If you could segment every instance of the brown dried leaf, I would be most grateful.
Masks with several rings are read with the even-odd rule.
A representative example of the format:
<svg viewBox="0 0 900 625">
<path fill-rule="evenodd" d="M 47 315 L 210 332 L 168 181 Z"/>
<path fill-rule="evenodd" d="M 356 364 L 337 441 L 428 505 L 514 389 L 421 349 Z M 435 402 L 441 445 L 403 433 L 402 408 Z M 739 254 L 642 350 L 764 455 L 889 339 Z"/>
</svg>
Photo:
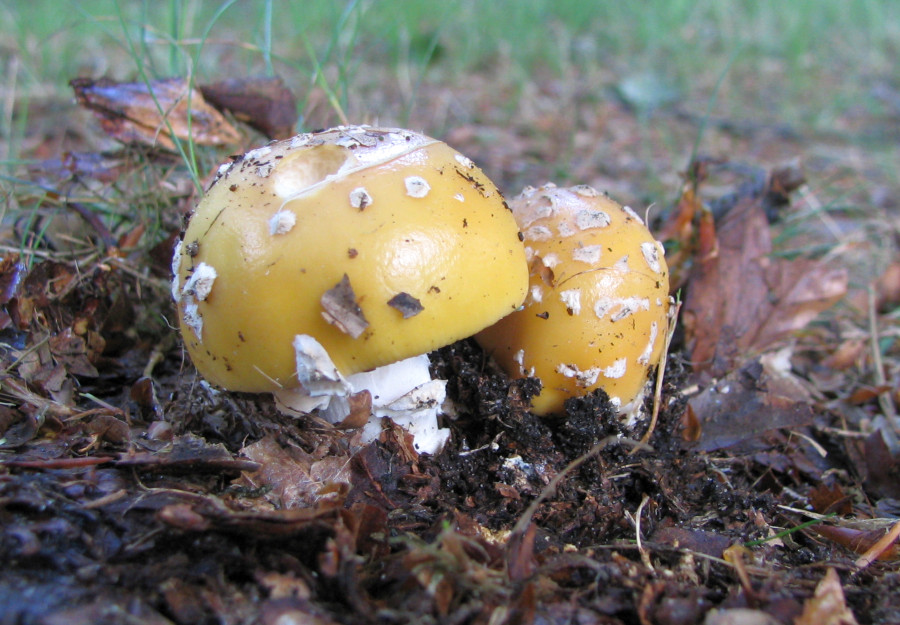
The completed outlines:
<svg viewBox="0 0 900 625">
<path fill-rule="evenodd" d="M 358 303 L 347 274 L 344 274 L 340 282 L 321 296 L 320 302 L 323 309 L 322 314 L 325 320 L 353 338 L 358 338 L 369 325 Z"/>
<path fill-rule="evenodd" d="M 776 394 L 768 386 L 773 380 L 773 372 L 765 370 L 758 360 L 754 360 L 704 390 L 689 400 L 688 409 L 696 423 L 691 424 L 692 435 L 696 436 L 697 426 L 701 430 L 697 441 L 686 441 L 687 445 L 706 451 L 732 446 L 742 441 L 756 437 L 770 430 L 784 428 L 795 428 L 812 423 L 814 415 L 811 405 L 793 398 Z"/>
<path fill-rule="evenodd" d="M 820 514 L 834 513 L 840 515 L 848 515 L 852 513 L 852 497 L 845 494 L 839 484 L 830 485 L 823 483 L 819 483 L 811 490 L 809 495 L 810 503 L 814 511 Z"/>
<path fill-rule="evenodd" d="M 871 433 L 864 442 L 864 457 L 866 472 L 865 484 L 867 491 L 879 498 L 886 497 L 900 499 L 900 460 L 891 453 L 890 449 L 886 443 L 882 432 L 878 430 Z"/>
<path fill-rule="evenodd" d="M 238 143 L 241 138 L 237 130 L 215 109 L 206 103 L 200 91 L 190 88 L 186 81 L 177 78 L 146 83 L 122 83 L 106 79 L 95 80 L 78 77 L 70 82 L 80 105 L 94 112 L 105 132 L 120 142 L 128 144 L 143 144 L 175 151 L 173 136 L 181 140 L 191 139 L 197 144 L 214 146 Z"/>
<path fill-rule="evenodd" d="M 709 555 L 721 559 L 725 550 L 731 546 L 732 542 L 731 538 L 708 531 L 670 526 L 660 528 L 651 537 L 653 542 Z"/>
<path fill-rule="evenodd" d="M 848 522 L 843 525 L 828 525 L 820 524 L 811 526 L 810 530 L 819 535 L 828 539 L 857 554 L 864 554 L 869 552 L 881 541 L 887 536 L 890 541 L 889 530 L 898 521 L 882 519 L 867 519 L 863 521 Z M 891 541 L 872 558 L 883 561 L 896 560 L 900 554 L 900 547 Z"/>
<path fill-rule="evenodd" d="M 200 495 L 184 492 L 172 492 L 165 495 L 170 502 L 158 510 L 157 517 L 162 522 L 184 530 L 197 531 L 213 530 L 249 536 L 259 539 L 277 539 L 287 536 L 307 534 L 319 537 L 333 531 L 339 520 L 337 509 L 308 508 L 284 510 L 235 510 L 230 508 L 219 498 L 209 495 Z"/>
<path fill-rule="evenodd" d="M 342 498 L 351 479 L 348 457 L 336 455 L 319 459 L 297 447 L 284 447 L 272 435 L 243 448 L 241 453 L 261 466 L 252 474 L 245 473 L 235 482 L 255 489 L 266 488 L 266 500 L 279 507 L 289 509 L 310 507 L 324 499 L 332 500 Z"/>
<path fill-rule="evenodd" d="M 175 438 L 171 447 L 164 452 L 130 452 L 121 454 L 114 464 L 120 467 L 132 467 L 139 470 L 151 470 L 156 472 L 179 473 L 189 474 L 203 472 L 210 473 L 233 474 L 243 471 L 254 471 L 258 469 L 257 463 L 246 460 L 234 458 L 222 444 L 211 444 L 199 437 L 189 434 Z"/>
<path fill-rule="evenodd" d="M 289 138 L 294 132 L 294 128 L 298 117 L 296 97 L 279 77 L 251 77 L 249 78 L 237 78 L 200 86 L 200 90 L 209 102 L 218 108 L 229 111 L 236 119 L 245 123 L 272 139 Z"/>
<path fill-rule="evenodd" d="M 423 311 L 424 307 L 418 299 L 405 292 L 401 292 L 390 299 L 387 303 L 401 313 L 404 319 L 413 317 Z"/>
<path fill-rule="evenodd" d="M 343 420 L 334 426 L 339 429 L 355 429 L 363 427 L 368 421 L 372 415 L 372 398 L 370 390 L 364 389 L 365 390 L 352 394 L 347 398 L 349 406 L 349 413 Z"/>
<path fill-rule="evenodd" d="M 795 625 L 856 625 L 857 621 L 851 610 L 847 607 L 839 576 L 834 569 L 829 569 L 825 576 L 816 588 L 814 596 L 805 602 L 803 612 L 794 622 Z"/>
<path fill-rule="evenodd" d="M 84 337 L 74 334 L 71 327 L 65 330 L 49 339 L 49 344 L 52 355 L 57 362 L 64 365 L 69 374 L 85 377 L 97 377 L 99 373 L 91 361 L 98 354 L 94 350 L 90 350 Z"/>
<path fill-rule="evenodd" d="M 758 199 L 744 197 L 723 219 L 718 228 L 716 253 L 699 259 L 693 267 L 683 317 L 695 370 L 708 372 L 718 378 L 732 370 L 748 357 L 770 348 L 778 340 L 808 324 L 814 317 L 844 296 L 847 288 L 847 272 L 808 259 L 788 260 L 771 258 L 772 245 L 768 222 Z"/>
</svg>

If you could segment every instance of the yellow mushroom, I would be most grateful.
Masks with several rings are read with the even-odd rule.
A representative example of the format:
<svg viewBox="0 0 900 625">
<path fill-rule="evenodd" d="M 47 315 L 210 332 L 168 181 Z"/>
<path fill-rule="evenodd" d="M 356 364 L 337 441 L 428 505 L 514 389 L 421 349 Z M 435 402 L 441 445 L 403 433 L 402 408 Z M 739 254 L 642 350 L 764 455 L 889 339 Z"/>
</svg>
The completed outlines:
<svg viewBox="0 0 900 625">
<path fill-rule="evenodd" d="M 548 184 L 539 188 L 529 188 L 509 203 L 525 238 L 526 253 L 530 267 L 530 289 L 523 308 L 476 335 L 476 339 L 512 377 L 539 377 L 544 388 L 532 403 L 537 414 L 561 413 L 566 399 L 602 388 L 622 413 L 633 417 L 639 409 L 650 370 L 659 362 L 667 330 L 669 276 L 662 246 L 652 236 L 638 215 L 588 186 L 561 188 Z"/>
<path fill-rule="evenodd" d="M 527 265 L 516 222 L 496 187 L 471 161 L 442 142 L 408 130 L 353 126 L 300 135 L 256 149 L 224 166 L 191 217 L 173 261 L 173 292 L 184 342 L 197 369 L 210 383 L 231 390 L 262 392 L 304 387 L 313 395 L 345 392 L 345 377 L 416 356 L 471 335 L 519 307 L 528 288 Z"/>
</svg>

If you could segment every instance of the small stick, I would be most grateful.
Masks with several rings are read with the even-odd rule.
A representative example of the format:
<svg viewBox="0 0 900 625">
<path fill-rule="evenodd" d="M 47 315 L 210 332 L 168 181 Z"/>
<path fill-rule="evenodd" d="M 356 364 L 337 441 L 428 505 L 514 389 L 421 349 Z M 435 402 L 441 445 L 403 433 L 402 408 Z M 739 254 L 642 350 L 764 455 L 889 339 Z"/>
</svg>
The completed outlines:
<svg viewBox="0 0 900 625">
<path fill-rule="evenodd" d="M 878 328 L 876 296 L 874 287 L 871 283 L 867 289 L 868 295 L 868 317 L 875 382 L 877 387 L 884 387 L 886 383 L 880 349 L 880 340 Z M 879 404 L 884 415 L 891 423 L 896 431 L 900 434 L 900 421 L 898 423 L 896 407 L 889 392 L 883 392 L 878 395 Z"/>
<path fill-rule="evenodd" d="M 661 405 L 662 388 L 668 353 L 675 330 L 678 316 L 682 304 L 680 299 L 672 304 L 669 313 L 669 322 L 665 344 L 657 369 L 657 373 L 655 383 L 654 398 L 650 424 L 646 432 L 640 440 L 641 445 L 647 445 L 656 426 Z M 629 452 L 629 455 L 636 453 L 642 446 L 637 446 Z"/>
</svg>

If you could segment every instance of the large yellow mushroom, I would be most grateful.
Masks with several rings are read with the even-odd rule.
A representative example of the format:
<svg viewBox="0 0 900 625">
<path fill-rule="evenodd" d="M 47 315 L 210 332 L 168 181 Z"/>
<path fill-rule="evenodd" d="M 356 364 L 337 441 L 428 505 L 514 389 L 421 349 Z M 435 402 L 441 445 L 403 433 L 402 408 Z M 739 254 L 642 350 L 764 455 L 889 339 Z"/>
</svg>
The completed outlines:
<svg viewBox="0 0 900 625">
<path fill-rule="evenodd" d="M 525 238 L 526 253 L 530 267 L 530 289 L 523 308 L 476 335 L 478 341 L 512 377 L 539 377 L 544 388 L 533 400 L 533 410 L 539 414 L 562 413 L 565 400 L 602 387 L 622 414 L 631 417 L 638 413 L 649 373 L 660 360 L 667 330 L 669 277 L 662 246 L 652 236 L 638 215 L 588 186 L 561 188 L 548 184 L 539 188 L 529 188 L 509 203 Z"/>
<path fill-rule="evenodd" d="M 347 377 L 411 358 L 471 335 L 519 307 L 527 291 L 527 265 L 516 222 L 498 190 L 471 160 L 439 141 L 408 130 L 354 126 L 301 135 L 256 149 L 224 166 L 191 217 L 173 261 L 173 292 L 185 345 L 198 371 L 213 384 L 229 390 L 287 393 L 288 401 L 305 409 L 327 405 L 329 396 L 345 396 L 359 390 Z M 431 395 L 431 404 L 443 397 Z"/>
</svg>

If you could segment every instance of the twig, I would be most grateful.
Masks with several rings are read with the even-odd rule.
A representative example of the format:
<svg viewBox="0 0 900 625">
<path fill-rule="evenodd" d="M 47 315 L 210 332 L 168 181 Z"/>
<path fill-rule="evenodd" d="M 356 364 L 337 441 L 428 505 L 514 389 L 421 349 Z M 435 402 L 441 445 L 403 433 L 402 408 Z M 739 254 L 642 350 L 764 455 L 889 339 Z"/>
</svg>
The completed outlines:
<svg viewBox="0 0 900 625">
<path fill-rule="evenodd" d="M 878 329 L 876 295 L 874 287 L 871 283 L 868 287 L 868 317 L 875 382 L 877 387 L 885 387 L 886 381 L 881 354 L 879 333 Z M 878 397 L 879 404 L 883 413 L 893 426 L 896 432 L 900 434 L 900 425 L 897 418 L 896 406 L 889 392 L 881 392 Z"/>
<path fill-rule="evenodd" d="M 651 500 L 647 494 L 643 494 L 641 502 L 635 512 L 635 524 L 636 542 L 642 561 L 649 570 L 654 571 L 654 567 L 650 561 L 649 554 L 642 544 L 641 529 L 641 520 L 644 507 Z"/>
<path fill-rule="evenodd" d="M 98 465 L 113 462 L 115 458 L 108 456 L 93 456 L 89 457 L 64 458 L 45 460 L 16 460 L 0 461 L 0 466 L 23 468 L 42 469 L 59 469 L 78 468 Z"/>
<path fill-rule="evenodd" d="M 561 470 L 557 475 L 553 477 L 540 494 L 529 506 L 522 515 L 512 530 L 512 534 L 524 534 L 540 504 L 553 495 L 563 479 L 585 462 L 600 452 L 604 448 L 613 443 L 619 443 L 625 445 L 642 445 L 639 442 L 624 438 L 619 438 L 615 436 L 609 436 L 599 442 L 587 452 L 574 460 Z"/>
<path fill-rule="evenodd" d="M 667 362 L 667 357 L 673 336 L 674 336 L 678 316 L 681 308 L 682 303 L 679 299 L 673 302 L 670 302 L 669 319 L 665 343 L 657 369 L 654 394 L 653 405 L 649 427 L 640 440 L 641 445 L 646 445 L 654 432 L 658 419 L 661 403 L 663 379 Z M 642 447 L 636 447 L 628 453 L 632 454 L 636 453 Z"/>
</svg>

